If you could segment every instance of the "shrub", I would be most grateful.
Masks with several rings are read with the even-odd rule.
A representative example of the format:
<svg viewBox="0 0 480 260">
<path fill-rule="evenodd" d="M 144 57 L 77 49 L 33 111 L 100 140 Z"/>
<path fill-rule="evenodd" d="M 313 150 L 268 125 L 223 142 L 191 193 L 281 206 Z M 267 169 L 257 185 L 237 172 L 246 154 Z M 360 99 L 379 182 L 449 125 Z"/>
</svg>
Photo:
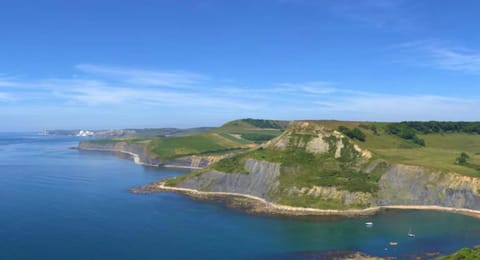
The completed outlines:
<svg viewBox="0 0 480 260">
<path fill-rule="evenodd" d="M 350 129 L 344 126 L 340 126 L 339 125 L 338 130 L 347 136 L 353 139 L 356 139 L 363 142 L 366 140 L 366 135 L 358 128 Z"/>
<path fill-rule="evenodd" d="M 462 152 L 458 158 L 457 156 L 456 163 L 462 165 L 466 164 L 469 158 L 470 158 L 468 154 L 464 152 Z"/>
</svg>

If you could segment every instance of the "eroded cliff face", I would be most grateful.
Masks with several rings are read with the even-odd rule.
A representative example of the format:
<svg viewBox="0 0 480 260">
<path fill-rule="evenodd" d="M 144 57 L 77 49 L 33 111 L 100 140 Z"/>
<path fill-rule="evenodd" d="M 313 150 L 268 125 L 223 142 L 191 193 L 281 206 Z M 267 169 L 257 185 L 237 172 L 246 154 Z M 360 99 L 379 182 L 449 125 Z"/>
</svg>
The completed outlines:
<svg viewBox="0 0 480 260">
<path fill-rule="evenodd" d="M 480 179 L 461 175 L 453 173 L 445 173 L 437 172 L 418 166 L 394 165 L 387 170 L 382 176 L 379 182 L 380 189 L 378 193 L 378 198 L 376 203 L 379 205 L 434 205 L 448 207 L 463 208 L 480 210 Z"/>
<path fill-rule="evenodd" d="M 376 204 L 375 203 L 374 195 L 370 193 L 362 192 L 352 192 L 344 190 L 340 190 L 334 187 L 328 187 L 314 186 L 310 188 L 305 187 L 301 188 L 294 187 L 288 190 L 289 195 L 307 197 L 324 200 L 334 201 L 340 204 L 347 205 L 345 206 L 358 205 L 372 206 Z"/>
<path fill-rule="evenodd" d="M 336 158 L 340 158 L 342 154 L 342 150 L 345 148 L 345 142 L 352 146 L 355 151 L 364 159 L 369 159 L 373 156 L 370 151 L 363 149 L 357 145 L 350 142 L 343 134 L 336 130 L 325 127 L 318 123 L 306 121 L 296 121 L 291 123 L 286 131 L 278 137 L 264 144 L 263 147 L 273 148 L 279 150 L 285 150 L 290 146 L 294 146 L 298 148 L 305 148 L 306 151 L 316 154 L 323 153 L 332 152 Z"/>
<path fill-rule="evenodd" d="M 280 166 L 278 163 L 274 163 L 263 161 L 249 159 L 245 161 L 245 169 L 249 171 L 249 174 L 239 174 L 225 173 L 211 170 L 198 176 L 189 178 L 177 185 L 178 187 L 194 189 L 203 191 L 220 192 L 238 193 L 256 196 L 269 200 L 271 199 L 271 194 L 277 191 L 279 186 Z"/>
<path fill-rule="evenodd" d="M 166 161 L 162 161 L 156 156 L 149 153 L 146 148 L 146 144 L 138 143 L 117 142 L 115 143 L 106 143 L 102 144 L 89 142 L 80 142 L 78 149 L 85 150 L 128 153 L 133 156 L 131 157 L 136 163 L 153 166 L 172 166 L 177 167 L 200 168 L 204 168 L 224 157 L 220 156 L 198 156 L 194 155 L 181 157 Z"/>
<path fill-rule="evenodd" d="M 300 188 L 294 187 L 282 191 L 291 196 L 307 197 L 322 200 L 334 201 L 347 206 L 355 206 L 359 205 L 370 206 L 401 205 L 431 205 L 480 210 L 480 179 L 452 173 L 442 173 L 429 170 L 418 166 L 394 165 L 389 167 L 379 182 L 379 191 L 375 194 L 363 192 L 352 192 L 331 187 L 321 187 L 317 186 Z M 248 159 L 245 164 L 245 168 L 251 173 L 247 174 L 240 174 L 224 173 L 212 170 L 197 176 L 189 178 L 179 183 L 178 187 L 194 189 L 204 191 L 238 193 L 260 197 L 272 202 L 276 202 L 275 193 L 279 191 L 280 164 Z"/>
</svg>

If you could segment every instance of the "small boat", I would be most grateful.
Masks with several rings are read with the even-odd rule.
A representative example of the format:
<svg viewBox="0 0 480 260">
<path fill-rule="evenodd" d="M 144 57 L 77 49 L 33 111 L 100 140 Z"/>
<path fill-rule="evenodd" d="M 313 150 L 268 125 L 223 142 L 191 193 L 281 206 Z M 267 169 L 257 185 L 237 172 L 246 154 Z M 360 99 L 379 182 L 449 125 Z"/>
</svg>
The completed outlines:
<svg viewBox="0 0 480 260">
<path fill-rule="evenodd" d="M 373 222 L 366 222 L 365 225 L 367 227 L 372 227 L 373 226 Z"/>
<path fill-rule="evenodd" d="M 389 245 L 392 246 L 397 246 L 398 244 L 398 242 L 390 242 Z"/>
<path fill-rule="evenodd" d="M 414 235 L 416 234 L 412 233 L 411 226 L 407 235 L 408 237 L 413 238 L 416 236 Z"/>
</svg>

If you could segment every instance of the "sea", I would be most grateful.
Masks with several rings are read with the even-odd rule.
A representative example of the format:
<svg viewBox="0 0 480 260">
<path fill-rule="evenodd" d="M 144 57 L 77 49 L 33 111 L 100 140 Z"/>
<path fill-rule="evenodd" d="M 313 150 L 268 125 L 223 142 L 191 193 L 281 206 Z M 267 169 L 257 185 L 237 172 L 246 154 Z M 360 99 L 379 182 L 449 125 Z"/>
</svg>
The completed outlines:
<svg viewBox="0 0 480 260">
<path fill-rule="evenodd" d="M 71 148 L 86 138 L 63 136 L 43 136 L 32 133 L 0 133 L 0 259 L 271 259 L 329 259 L 336 255 L 356 251 L 375 256 L 392 256 L 398 259 L 413 259 L 420 255 L 432 258 L 439 254 L 447 254 L 464 247 L 472 247 L 480 244 L 480 220 L 466 216 L 447 213 L 423 211 L 389 211 L 375 216 L 358 218 L 293 218 L 246 214 L 239 210 L 232 209 L 221 203 L 198 201 L 177 193 L 156 193 L 144 195 L 128 193 L 129 189 L 154 181 L 187 173 L 181 169 L 145 167 L 134 164 L 131 160 L 108 153 L 79 151 Z M 409 230 L 416 234 L 415 238 L 407 237 Z M 366 227 L 365 222 L 373 222 L 371 227 Z M 389 242 L 397 242 L 398 246 L 390 246 Z"/>
</svg>

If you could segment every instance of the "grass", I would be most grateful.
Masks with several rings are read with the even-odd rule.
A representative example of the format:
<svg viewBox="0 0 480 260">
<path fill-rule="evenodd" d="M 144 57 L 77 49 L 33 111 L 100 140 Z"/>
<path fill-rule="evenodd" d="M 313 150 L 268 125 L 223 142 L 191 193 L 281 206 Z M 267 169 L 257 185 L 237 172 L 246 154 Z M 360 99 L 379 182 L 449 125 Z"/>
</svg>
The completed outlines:
<svg viewBox="0 0 480 260">
<path fill-rule="evenodd" d="M 136 137 L 115 137 L 117 138 L 109 139 L 99 139 L 95 140 L 87 141 L 88 142 L 96 144 L 111 144 L 121 142 L 131 142 L 129 143 L 139 142 L 144 140 Z"/>
<path fill-rule="evenodd" d="M 230 158 L 226 158 L 221 160 L 215 164 L 213 165 L 213 169 L 223 172 L 228 173 L 236 173 L 249 174 L 248 170 L 245 169 L 244 164 L 245 166 L 245 161 L 244 157 L 240 155 L 241 156 L 235 156 Z"/>
<path fill-rule="evenodd" d="M 472 249 L 468 248 L 464 248 L 450 255 L 437 258 L 437 260 L 459 260 L 463 259 L 467 260 L 472 259 L 480 259 L 480 248 L 477 247 L 477 248 Z"/>
<path fill-rule="evenodd" d="M 374 124 L 379 130 L 377 134 L 367 129 L 361 129 L 366 135 L 366 142 L 353 141 L 361 147 L 370 150 L 377 157 L 388 161 L 391 163 L 398 163 L 422 166 L 441 171 L 449 172 L 453 172 L 469 176 L 480 177 L 480 172 L 477 166 L 480 165 L 480 135 L 476 134 L 456 133 L 432 134 L 420 134 L 417 136 L 425 140 L 426 146 L 423 147 L 412 142 L 393 135 L 386 134 L 383 129 L 388 123 L 352 122 L 328 121 L 321 121 L 321 124 L 330 127 L 337 127 L 341 125 L 352 128 L 361 125 Z M 456 164 L 455 161 L 461 152 L 467 152 L 470 157 L 469 164 L 463 165 Z"/>
<path fill-rule="evenodd" d="M 214 133 L 209 133 L 205 134 L 193 135 L 188 136 L 166 137 L 153 138 L 148 145 L 147 148 L 150 152 L 158 156 L 160 159 L 167 160 L 182 156 L 201 154 L 216 152 L 228 151 L 241 146 L 240 144 Z"/>
<path fill-rule="evenodd" d="M 352 140 L 361 147 L 370 150 L 376 158 L 380 158 L 392 163 L 401 163 L 428 167 L 439 171 L 454 172 L 470 176 L 480 176 L 477 165 L 480 165 L 480 135 L 459 133 L 417 135 L 426 141 L 426 147 L 418 145 L 394 135 L 386 134 L 384 130 L 388 123 L 368 122 L 349 122 L 328 120 L 330 121 L 314 121 L 323 126 L 333 129 L 343 126 L 353 129 L 358 126 L 365 134 L 365 141 Z M 262 141 L 266 141 L 281 134 L 282 130 L 271 128 L 261 128 L 257 126 L 281 126 L 287 124 L 283 121 L 245 120 L 237 120 L 225 124 L 221 127 L 199 134 L 183 136 L 140 139 L 110 139 L 96 140 L 91 142 L 108 144 L 123 141 L 148 143 L 148 150 L 153 154 L 164 160 L 173 159 L 180 156 L 210 154 L 219 154 L 241 149 L 249 149 Z M 274 154 L 263 151 L 258 151 L 250 154 L 250 156 L 269 161 L 275 161 L 288 164 L 293 158 L 298 162 L 290 162 L 290 166 L 296 163 L 304 165 L 303 170 L 310 171 L 310 162 L 301 161 L 310 157 L 301 158 L 297 155 L 286 159 L 293 154 Z M 455 160 L 461 152 L 467 152 L 470 157 L 469 163 L 464 165 L 455 164 Z M 239 172 L 244 172 L 236 163 L 226 161 L 219 169 L 235 169 Z M 312 138 L 308 133 L 296 134 L 292 138 L 298 142 L 305 142 Z M 379 133 L 374 133 L 367 125 L 375 125 Z M 345 162 L 351 161 L 355 158 L 342 157 Z M 325 159 L 324 164 L 328 166 L 332 163 Z M 326 167 L 324 171 L 331 172 L 331 168 Z M 322 164 L 314 167 L 324 167 Z M 304 178 L 300 177 L 299 182 Z"/>
<path fill-rule="evenodd" d="M 119 138 L 95 140 L 89 142 L 100 144 L 109 144 L 121 142 L 136 143 L 142 143 L 147 145 L 147 151 L 151 154 L 163 160 L 169 160 L 184 156 L 195 155 L 215 155 L 222 154 L 238 150 L 251 148 L 264 141 L 267 141 L 281 134 L 288 122 L 286 121 L 244 119 L 234 121 L 227 123 L 221 127 L 212 129 L 201 133 L 195 132 L 189 135 L 163 137 L 135 138 Z"/>
<path fill-rule="evenodd" d="M 474 167 L 468 167 L 471 165 L 480 165 L 480 135 L 472 134 L 452 133 L 450 134 L 435 134 L 419 135 L 426 141 L 426 147 L 422 147 L 412 144 L 397 145 L 392 147 L 388 147 L 384 144 L 377 145 L 376 143 L 372 144 L 372 141 L 365 146 L 381 158 L 393 163 L 400 163 L 414 165 L 423 166 L 437 170 L 450 172 L 454 172 L 469 176 L 473 176 L 480 177 L 480 172 Z M 454 162 L 461 152 L 467 152 L 470 156 L 469 165 L 463 165 L 459 165 Z M 394 143 L 399 144 L 400 138 L 393 136 L 384 135 L 379 137 L 387 143 Z"/>
<path fill-rule="evenodd" d="M 238 120 L 230 122 L 221 127 L 199 134 L 180 136 L 152 138 L 145 140 L 149 143 L 147 147 L 148 151 L 153 154 L 164 160 L 168 160 L 183 156 L 194 155 L 208 155 L 220 154 L 242 149 L 247 149 L 255 145 L 256 141 L 255 138 L 260 138 L 266 141 L 271 139 L 283 133 L 280 129 L 262 128 L 258 126 L 273 126 L 280 128 L 285 124 L 285 121 L 257 120 L 248 119 L 250 120 Z M 224 169 L 233 169 L 231 166 L 223 165 Z"/>
<path fill-rule="evenodd" d="M 283 131 L 287 126 L 289 122 L 288 121 L 276 120 L 272 120 L 256 119 L 246 118 L 248 119 L 243 119 L 231 121 L 226 123 L 222 126 L 219 128 L 227 130 L 250 129 L 274 129 L 279 131 Z"/>
<path fill-rule="evenodd" d="M 243 138 L 238 135 L 230 133 L 221 132 L 218 134 L 225 138 L 233 142 L 241 144 L 252 144 L 253 142 L 249 140 Z"/>
<path fill-rule="evenodd" d="M 189 178 L 199 176 L 205 172 L 204 170 L 197 170 L 190 173 L 178 176 L 174 177 L 176 178 L 171 178 L 166 180 L 165 183 L 166 186 L 174 187 L 181 182 Z"/>
<path fill-rule="evenodd" d="M 280 151 L 269 149 L 261 149 L 239 156 L 243 158 L 249 158 L 281 163 L 280 188 L 288 189 L 294 186 L 299 188 L 304 187 L 322 186 L 327 187 L 335 187 L 340 190 L 371 192 L 375 192 L 378 188 L 376 184 L 378 180 L 378 176 L 365 173 L 358 170 L 351 165 L 352 161 L 344 162 L 341 158 L 335 159 L 333 155 L 329 153 L 323 154 L 316 154 L 310 153 L 302 148 L 292 148 L 285 151 Z M 346 155 L 350 158 L 354 155 Z"/>
</svg>

